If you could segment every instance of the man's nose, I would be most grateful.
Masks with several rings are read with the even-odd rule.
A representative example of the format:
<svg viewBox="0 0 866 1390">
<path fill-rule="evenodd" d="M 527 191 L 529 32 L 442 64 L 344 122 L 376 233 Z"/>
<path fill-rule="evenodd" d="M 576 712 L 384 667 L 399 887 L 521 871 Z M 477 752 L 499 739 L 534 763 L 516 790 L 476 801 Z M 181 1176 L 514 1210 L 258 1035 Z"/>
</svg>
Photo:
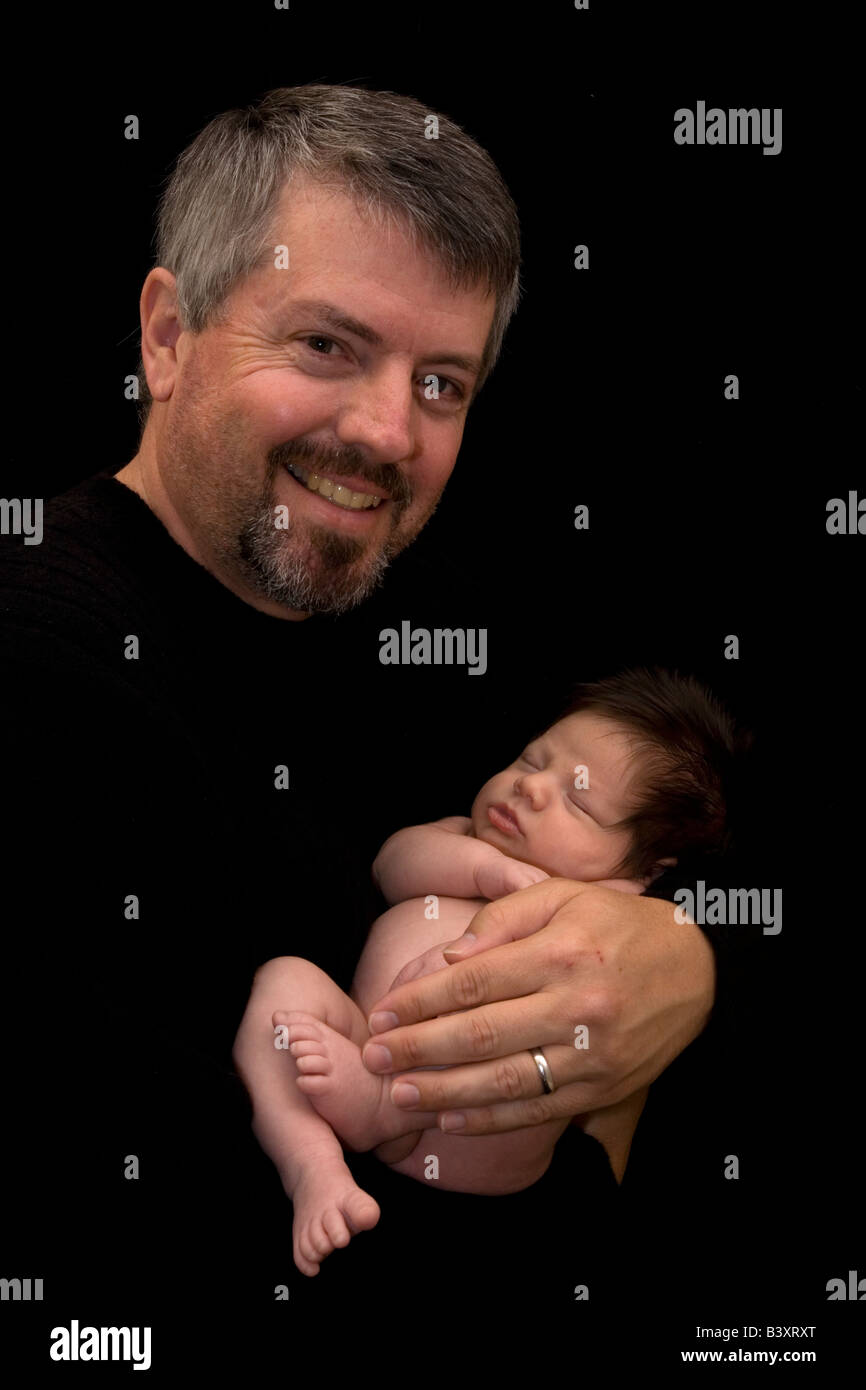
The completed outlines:
<svg viewBox="0 0 866 1390">
<path fill-rule="evenodd" d="M 413 379 L 406 365 L 393 362 L 382 366 L 374 373 L 353 384 L 348 400 L 340 412 L 336 433 L 341 443 L 363 448 L 372 461 L 395 463 L 411 458 L 415 450 L 414 427 L 415 400 Z"/>
</svg>

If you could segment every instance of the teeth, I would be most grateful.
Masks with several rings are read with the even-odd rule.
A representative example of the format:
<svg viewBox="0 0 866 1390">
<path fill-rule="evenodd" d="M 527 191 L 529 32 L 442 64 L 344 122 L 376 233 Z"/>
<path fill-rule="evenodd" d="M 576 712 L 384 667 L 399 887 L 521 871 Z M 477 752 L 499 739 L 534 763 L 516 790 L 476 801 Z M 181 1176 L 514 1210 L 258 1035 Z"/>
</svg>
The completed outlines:
<svg viewBox="0 0 866 1390">
<path fill-rule="evenodd" d="M 315 473 L 310 473 L 295 465 L 288 465 L 288 470 L 311 491 L 316 492 L 338 505 L 348 509 L 358 510 L 377 507 L 383 499 L 377 496 L 353 491 L 339 484 L 335 484 Z"/>
</svg>

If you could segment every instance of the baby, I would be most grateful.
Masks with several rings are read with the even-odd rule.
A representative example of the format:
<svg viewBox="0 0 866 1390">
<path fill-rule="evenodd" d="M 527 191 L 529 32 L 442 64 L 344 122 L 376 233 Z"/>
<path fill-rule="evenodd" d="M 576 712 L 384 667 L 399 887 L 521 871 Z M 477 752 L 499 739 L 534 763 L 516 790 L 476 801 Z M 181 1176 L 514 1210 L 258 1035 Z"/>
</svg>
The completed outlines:
<svg viewBox="0 0 866 1390">
<path fill-rule="evenodd" d="M 380 1206 L 355 1184 L 341 1145 L 359 1153 L 370 1149 L 399 1172 L 425 1182 L 431 1154 L 438 1160 L 437 1187 L 492 1196 L 520 1191 L 544 1175 L 569 1118 L 507 1133 L 472 1137 L 445 1134 L 436 1127 L 436 1113 L 403 1110 L 391 1101 L 392 1075 L 373 1076 L 361 1061 L 371 1007 L 395 985 L 450 966 L 442 951 L 466 930 L 484 903 L 554 876 L 640 893 L 682 854 L 720 854 L 730 845 L 724 778 L 741 742 L 730 716 L 697 680 L 657 669 L 635 670 L 580 688 L 565 715 L 481 788 L 467 817 L 457 816 L 400 830 L 384 842 L 372 873 L 390 908 L 373 923 L 348 996 L 317 965 L 290 956 L 269 961 L 258 970 L 234 1047 L 235 1065 L 253 1101 L 253 1132 L 277 1168 L 294 1208 L 293 1241 L 295 1263 L 303 1274 L 315 1276 L 324 1257 L 379 1220 Z M 575 1119 L 606 1148 L 616 1179 L 621 1180 L 647 1089 L 616 1105 Z M 568 1037 L 544 1050 L 554 1080 L 573 1053 L 574 1040 Z"/>
</svg>

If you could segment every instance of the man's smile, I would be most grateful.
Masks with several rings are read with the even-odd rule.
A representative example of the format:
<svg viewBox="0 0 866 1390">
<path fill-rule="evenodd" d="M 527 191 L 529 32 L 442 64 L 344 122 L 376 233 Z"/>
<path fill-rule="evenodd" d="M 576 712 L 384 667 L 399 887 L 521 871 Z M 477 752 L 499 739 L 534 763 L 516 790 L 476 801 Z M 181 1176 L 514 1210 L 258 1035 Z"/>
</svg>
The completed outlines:
<svg viewBox="0 0 866 1390">
<path fill-rule="evenodd" d="M 293 486 L 304 490 L 311 498 L 313 514 L 320 511 L 329 524 L 333 525 L 337 518 L 337 513 L 341 514 L 342 524 L 353 531 L 365 532 L 375 525 L 372 514 L 388 506 L 390 499 L 373 485 L 360 478 L 331 477 L 299 466 L 286 464 L 284 470 L 291 480 Z"/>
</svg>

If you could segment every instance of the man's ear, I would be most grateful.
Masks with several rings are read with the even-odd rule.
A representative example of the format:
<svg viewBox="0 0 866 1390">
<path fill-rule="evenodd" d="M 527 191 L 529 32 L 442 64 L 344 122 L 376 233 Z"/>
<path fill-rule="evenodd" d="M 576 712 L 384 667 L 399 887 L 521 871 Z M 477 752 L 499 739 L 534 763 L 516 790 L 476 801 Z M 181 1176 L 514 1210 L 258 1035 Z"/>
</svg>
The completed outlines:
<svg viewBox="0 0 866 1390">
<path fill-rule="evenodd" d="M 141 352 L 149 389 L 154 402 L 166 402 L 172 394 L 177 374 L 176 344 L 181 332 L 177 308 L 176 280 L 171 272 L 160 266 L 151 270 L 146 277 L 140 298 L 141 340 Z"/>
</svg>

